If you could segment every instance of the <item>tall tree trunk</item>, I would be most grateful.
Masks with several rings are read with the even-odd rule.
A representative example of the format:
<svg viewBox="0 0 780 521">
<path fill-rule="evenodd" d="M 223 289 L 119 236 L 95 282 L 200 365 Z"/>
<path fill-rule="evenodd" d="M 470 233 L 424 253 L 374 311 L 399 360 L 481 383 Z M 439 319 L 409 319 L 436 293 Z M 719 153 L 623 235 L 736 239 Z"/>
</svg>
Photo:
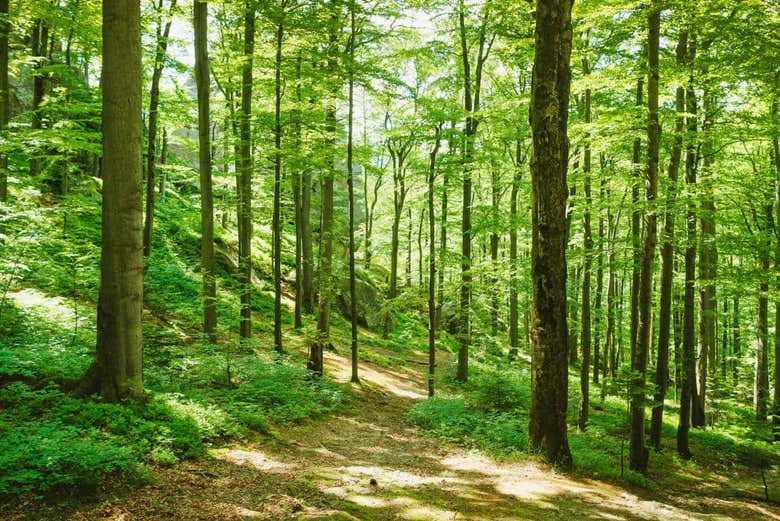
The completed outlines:
<svg viewBox="0 0 780 521">
<path fill-rule="evenodd" d="M 147 167 L 146 208 L 143 238 L 143 251 L 145 258 L 151 254 L 151 240 L 154 216 L 155 192 L 155 179 L 156 145 L 159 101 L 159 85 L 164 65 L 170 31 L 177 0 L 171 0 L 163 30 L 163 2 L 160 0 L 158 7 L 157 34 L 157 40 L 154 61 L 150 94 L 147 152 Z"/>
<path fill-rule="evenodd" d="M 518 332 L 518 322 L 519 318 L 518 307 L 518 253 L 517 249 L 518 235 L 518 196 L 521 173 L 521 167 L 525 160 L 521 160 L 522 155 L 521 142 L 518 138 L 516 145 L 515 161 L 510 198 L 510 257 L 509 262 L 510 272 L 509 305 L 509 339 L 510 347 L 509 356 L 510 360 L 517 358 L 519 341 Z"/>
<path fill-rule="evenodd" d="M 440 235 L 440 246 L 438 274 L 438 291 L 437 314 L 436 321 L 437 329 L 443 329 L 444 325 L 441 318 L 444 301 L 444 291 L 445 271 L 443 259 L 448 250 L 447 230 L 449 226 L 447 222 L 448 218 L 449 172 L 449 168 L 445 168 L 442 175 L 441 204 Z M 451 126 L 452 131 L 448 139 L 448 156 L 453 157 L 456 152 L 456 144 L 453 136 L 456 124 L 453 120 Z"/>
<path fill-rule="evenodd" d="M 429 356 L 428 365 L 428 396 L 433 396 L 435 391 L 434 387 L 436 360 L 436 316 L 435 287 L 436 283 L 435 232 L 435 218 L 434 195 L 436 168 L 436 161 L 441 139 L 441 123 L 436 128 L 433 148 L 430 154 L 430 163 L 428 175 L 428 191 L 427 195 L 428 211 L 429 239 L 428 243 L 429 247 L 428 257 L 429 269 L 428 292 L 428 352 Z"/>
<path fill-rule="evenodd" d="M 760 284 L 758 302 L 758 322 L 757 326 L 758 340 L 756 350 L 755 376 L 754 383 L 754 403 L 757 421 L 766 421 L 768 410 L 769 380 L 768 358 L 769 346 L 768 321 L 768 304 L 769 278 L 772 225 L 774 219 L 772 202 L 765 205 L 765 222 L 762 231 L 765 243 L 759 252 L 759 258 L 761 274 L 763 278 Z"/>
<path fill-rule="evenodd" d="M 501 196 L 500 187 L 500 177 L 498 168 L 492 166 L 491 171 L 491 210 L 492 230 L 490 236 L 490 256 L 491 260 L 490 277 L 489 281 L 490 285 L 491 301 L 490 317 L 491 323 L 491 333 L 493 336 L 497 335 L 498 329 L 499 293 L 498 280 L 497 276 L 498 266 L 499 235 L 498 231 L 499 227 L 499 222 L 500 200 Z"/>
<path fill-rule="evenodd" d="M 303 297 L 302 234 L 303 230 L 302 183 L 300 165 L 296 163 L 293 167 L 291 180 L 295 210 L 295 235 L 296 239 L 295 256 L 295 292 L 294 327 L 297 329 L 302 327 Z M 293 112 L 293 124 L 294 146 L 297 153 L 301 151 L 301 108 L 303 101 L 301 79 L 302 56 L 299 51 L 296 57 L 295 79 L 296 106 Z"/>
<path fill-rule="evenodd" d="M 632 353 L 632 370 L 636 377 L 632 383 L 631 408 L 630 469 L 644 473 L 647 471 L 649 452 L 645 445 L 645 402 L 647 361 L 652 338 L 652 304 L 654 261 L 657 237 L 657 216 L 656 203 L 658 187 L 658 175 L 660 128 L 658 117 L 659 91 L 659 51 L 660 29 L 660 9 L 655 0 L 651 0 L 648 15 L 648 121 L 647 125 L 648 153 L 646 184 L 646 202 L 648 207 L 645 213 L 645 229 L 640 282 L 639 311 L 639 322 L 636 346 Z"/>
<path fill-rule="evenodd" d="M 333 211 L 336 131 L 337 117 L 335 101 L 327 101 L 325 127 L 326 143 L 331 155 L 329 163 L 321 174 L 321 212 L 319 261 L 319 292 L 317 322 L 317 335 L 310 347 L 308 369 L 318 375 L 323 373 L 324 350 L 329 344 L 331 302 L 333 297 L 333 280 L 332 265 L 333 243 Z M 336 77 L 338 56 L 337 46 L 339 26 L 339 0 L 332 0 L 329 4 L 327 63 L 328 80 L 333 92 L 339 92 L 340 88 Z"/>
<path fill-rule="evenodd" d="M 580 336 L 577 330 L 577 326 L 580 322 L 579 315 L 580 306 L 579 295 L 581 285 L 580 282 L 582 268 L 581 264 L 576 266 L 570 266 L 570 282 L 569 284 L 574 288 L 574 293 L 573 298 L 569 299 L 567 294 L 567 303 L 570 301 L 569 307 L 571 315 L 568 325 L 568 361 L 571 366 L 575 366 L 578 361 L 578 340 Z"/>
<path fill-rule="evenodd" d="M 406 275 L 406 287 L 411 289 L 412 281 L 412 235 L 413 225 L 412 210 L 410 206 L 407 209 L 408 218 L 407 225 L 407 238 L 406 242 L 407 246 L 407 256 L 405 273 Z"/>
<path fill-rule="evenodd" d="M 541 453 L 549 461 L 563 467 L 571 466 L 572 460 L 568 444 L 566 418 L 568 399 L 567 333 L 566 316 L 566 221 L 568 137 L 567 130 L 570 83 L 570 59 L 572 39 L 571 0 L 537 1 L 532 97 L 530 115 L 533 138 L 532 179 L 532 247 L 533 339 L 531 403 L 529 413 L 529 433 L 531 449 Z"/>
<path fill-rule="evenodd" d="M 162 168 L 167 163 L 168 149 L 168 140 L 167 127 L 162 127 L 162 142 L 159 163 Z M 160 203 L 164 202 L 166 189 L 166 174 L 165 170 L 161 168 L 159 183 L 159 187 Z"/>
<path fill-rule="evenodd" d="M 780 441 L 780 301 L 775 301 L 774 376 L 773 411 L 772 415 L 773 425 L 773 441 Z M 775 215 L 776 219 L 775 226 L 775 266 L 778 271 L 776 279 L 776 288 L 780 290 L 780 143 L 776 131 L 772 139 L 772 164 L 775 180 Z M 773 99 L 771 109 L 771 118 L 773 125 L 777 125 L 778 100 L 780 85 L 780 70 L 775 73 Z"/>
<path fill-rule="evenodd" d="M 142 372 L 142 308 L 143 304 L 142 183 L 140 158 L 142 149 L 141 94 L 141 29 L 139 0 L 114 0 L 103 5 L 103 75 L 102 80 L 103 102 L 103 181 L 101 271 L 97 318 L 96 362 L 84 376 L 81 387 L 88 392 L 99 391 L 104 400 L 114 402 L 127 398 L 138 399 L 143 395 Z"/>
<path fill-rule="evenodd" d="M 581 340 L 580 393 L 578 424 L 579 430 L 585 430 L 587 426 L 589 407 L 589 388 L 591 344 L 591 273 L 593 242 L 591 232 L 591 214 L 592 200 L 591 177 L 591 157 L 590 138 L 586 134 L 583 156 L 583 167 L 585 204 L 583 214 L 583 268 L 582 291 Z M 584 99 L 585 124 L 589 126 L 591 122 L 591 89 L 586 87 Z M 583 60 L 583 75 L 587 76 L 589 72 L 589 64 L 586 56 Z"/>
<path fill-rule="evenodd" d="M 604 159 L 602 158 L 600 162 L 600 179 L 598 235 L 598 241 L 596 253 L 597 264 L 596 273 L 596 291 L 594 304 L 595 312 L 593 319 L 593 379 L 594 383 L 599 383 L 599 375 L 603 361 L 600 345 L 601 345 L 601 328 L 603 311 L 602 306 L 604 267 L 603 249 L 604 237 L 604 220 L 601 208 L 605 195 Z"/>
<path fill-rule="evenodd" d="M 709 364 L 716 351 L 716 321 L 717 309 L 715 297 L 716 290 L 715 281 L 717 274 L 717 251 L 715 241 L 715 210 L 712 173 L 713 151 L 712 123 L 714 107 L 711 86 L 706 86 L 703 95 L 703 123 L 702 127 L 703 141 L 701 147 L 703 161 L 700 179 L 701 192 L 699 250 L 699 278 L 702 284 L 699 293 L 699 341 L 700 349 L 697 361 L 698 391 L 697 398 L 693 405 L 692 416 L 692 427 L 704 427 L 707 384 L 708 373 L 714 368 L 714 364 Z M 706 68 L 702 75 L 707 76 Z"/>
<path fill-rule="evenodd" d="M 281 146 L 282 134 L 281 112 L 282 90 L 282 79 L 281 75 L 284 28 L 286 0 L 281 0 L 279 7 L 279 18 L 276 25 L 275 52 L 275 91 L 274 104 L 275 108 L 274 123 L 274 166 L 273 189 L 272 240 L 273 263 L 274 305 L 274 350 L 278 353 L 283 353 L 281 299 L 282 295 L 281 252 L 281 237 L 282 233 L 281 210 L 281 188 L 282 154 Z"/>
<path fill-rule="evenodd" d="M 9 0 L 0 0 L 0 139 L 7 140 L 6 134 L 10 117 L 10 98 L 8 66 L 9 64 L 9 34 L 11 26 L 8 19 L 9 11 Z M 8 178 L 8 157 L 6 151 L 0 151 L 0 202 L 6 202 L 8 198 L 7 182 Z"/>
<path fill-rule="evenodd" d="M 42 121 L 40 109 L 45 93 L 45 79 L 43 74 L 40 70 L 44 64 L 47 53 L 49 28 L 47 23 L 43 19 L 38 19 L 35 23 L 32 35 L 32 56 L 36 58 L 34 69 L 33 82 L 31 128 L 33 130 L 40 130 L 42 127 Z M 29 161 L 29 171 L 31 178 L 40 174 L 40 150 L 35 150 Z"/>
<path fill-rule="evenodd" d="M 641 216 L 640 199 L 641 169 L 641 138 L 637 136 L 634 140 L 632 160 L 633 167 L 632 190 L 632 223 L 631 227 L 632 261 L 632 272 L 630 300 L 630 344 L 633 349 L 636 344 L 638 328 L 638 304 L 640 279 L 641 247 Z M 644 76 L 640 76 L 637 81 L 635 103 L 638 112 L 643 105 Z"/>
<path fill-rule="evenodd" d="M 252 1 L 248 0 L 244 6 L 244 54 L 242 66 L 241 110 L 240 119 L 240 169 L 238 173 L 238 209 L 239 282 L 241 289 L 240 304 L 240 338 L 249 340 L 252 336 L 251 302 L 252 286 L 252 255 L 251 240 L 253 227 L 252 222 L 252 185 L 253 161 L 251 141 L 252 98 L 253 82 L 253 63 L 255 39 L 255 7 Z"/>
<path fill-rule="evenodd" d="M 678 454 L 688 460 L 691 456 L 689 445 L 689 431 L 691 424 L 691 411 L 697 392 L 695 369 L 695 304 L 696 243 L 697 229 L 696 207 L 694 198 L 689 197 L 686 220 L 687 226 L 687 244 L 685 252 L 685 284 L 684 291 L 682 364 L 683 368 L 678 429 L 676 442 Z M 696 152 L 693 138 L 697 131 L 697 102 L 694 87 L 694 70 L 696 46 L 695 35 L 689 33 L 688 49 L 686 55 L 686 62 L 690 72 L 686 94 L 686 116 L 687 128 L 685 174 L 688 191 L 694 191 L 696 182 Z"/>
<path fill-rule="evenodd" d="M 347 158 L 347 173 L 349 216 L 349 280 L 351 336 L 351 382 L 359 383 L 358 366 L 358 337 L 355 268 L 355 227 L 354 204 L 353 141 L 354 95 L 355 40 L 356 36 L 355 13 L 356 6 L 354 0 L 349 3 L 350 19 L 350 31 L 348 65 L 348 119 Z"/>
<path fill-rule="evenodd" d="M 195 57 L 195 70 L 198 104 L 199 162 L 201 201 L 201 266 L 203 285 L 203 332 L 211 343 L 216 342 L 216 327 L 217 323 L 213 212 L 212 173 L 210 135 L 210 113 L 209 109 L 210 87 L 208 48 L 208 2 L 199 0 L 194 0 L 193 13 Z"/>
<path fill-rule="evenodd" d="M 664 219 L 663 244 L 661 254 L 662 262 L 659 317 L 658 348 L 655 378 L 656 391 L 654 395 L 655 404 L 652 411 L 650 442 L 655 449 L 660 451 L 663 420 L 663 409 L 669 377 L 669 350 L 674 270 L 674 211 L 676 198 L 677 182 L 682 152 L 684 125 L 685 101 L 685 88 L 680 84 L 676 89 L 676 114 L 674 126 L 674 140 L 668 170 L 669 182 Z M 687 33 L 681 29 L 676 50 L 676 62 L 681 71 L 686 60 Z"/>
</svg>

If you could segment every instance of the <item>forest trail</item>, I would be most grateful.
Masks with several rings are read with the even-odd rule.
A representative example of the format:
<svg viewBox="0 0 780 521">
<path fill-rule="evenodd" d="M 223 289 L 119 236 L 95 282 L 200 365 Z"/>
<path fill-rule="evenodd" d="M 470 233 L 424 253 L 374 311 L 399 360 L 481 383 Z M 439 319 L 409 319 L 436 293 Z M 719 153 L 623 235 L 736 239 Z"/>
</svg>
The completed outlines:
<svg viewBox="0 0 780 521">
<path fill-rule="evenodd" d="M 401 368 L 392 370 L 368 363 L 361 365 L 362 388 L 339 415 L 283 430 L 277 440 L 236 443 L 212 450 L 207 457 L 166 468 L 154 468 L 156 483 L 130 492 L 103 496 L 100 501 L 67 513 L 50 512 L 47 518 L 78 520 L 226 520 L 249 519 L 288 520 L 375 520 L 476 521 L 577 519 L 582 520 L 780 520 L 780 510 L 744 498 L 723 483 L 713 488 L 694 487 L 684 493 L 632 491 L 607 483 L 560 474 L 533 460 L 514 459 L 501 461 L 423 435 L 405 421 L 405 414 L 414 401 L 423 398 L 425 361 L 421 353 Z M 349 359 L 327 352 L 326 372 L 343 382 L 349 379 Z"/>
</svg>

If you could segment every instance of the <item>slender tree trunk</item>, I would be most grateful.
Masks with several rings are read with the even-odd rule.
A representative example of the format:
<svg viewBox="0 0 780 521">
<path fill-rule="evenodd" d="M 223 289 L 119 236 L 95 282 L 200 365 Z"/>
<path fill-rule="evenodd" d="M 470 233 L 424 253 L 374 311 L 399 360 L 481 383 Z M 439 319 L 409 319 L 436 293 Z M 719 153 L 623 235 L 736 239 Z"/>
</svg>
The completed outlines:
<svg viewBox="0 0 780 521">
<path fill-rule="evenodd" d="M 302 191 L 301 167 L 296 162 L 291 175 L 291 180 L 295 210 L 295 235 L 296 239 L 295 256 L 295 292 L 294 327 L 297 329 L 302 327 L 303 300 L 302 232 L 303 226 Z M 293 130 L 295 150 L 300 154 L 301 144 L 301 108 L 303 101 L 301 79 L 301 72 L 302 58 L 300 52 L 296 55 L 295 79 L 296 106 L 293 112 Z"/>
<path fill-rule="evenodd" d="M 9 35 L 11 26 L 8 20 L 9 10 L 9 0 L 0 0 L 0 139 L 5 141 L 10 117 L 10 98 L 8 66 L 9 64 Z M 8 198 L 7 179 L 8 181 L 8 159 L 7 152 L 0 150 L 0 202 L 6 202 Z"/>
<path fill-rule="evenodd" d="M 780 300 L 775 300 L 774 376 L 773 411 L 772 415 L 773 429 L 773 438 L 775 442 L 780 441 Z M 780 143 L 776 131 L 772 139 L 772 167 L 774 172 L 775 182 L 775 266 L 778 273 L 776 277 L 776 289 L 780 290 Z M 774 94 L 771 109 L 771 119 L 773 124 L 777 125 L 778 101 L 780 82 L 780 71 L 776 71 L 774 81 Z"/>
<path fill-rule="evenodd" d="M 255 7 L 251 0 L 247 0 L 244 6 L 244 59 L 242 65 L 241 112 L 240 117 L 240 169 L 237 173 L 238 179 L 239 213 L 238 217 L 239 279 L 241 289 L 240 302 L 240 338 L 249 340 L 252 336 L 251 302 L 252 286 L 252 253 L 251 242 L 253 226 L 252 221 L 252 185 L 253 161 L 251 141 L 252 98 L 253 82 L 253 63 L 255 39 Z"/>
<path fill-rule="evenodd" d="M 769 345 L 768 322 L 768 302 L 770 258 L 773 214 L 773 206 L 771 202 L 765 206 L 765 220 L 764 227 L 761 231 L 765 236 L 765 245 L 760 249 L 759 256 L 760 268 L 763 279 L 760 284 L 758 302 L 758 322 L 757 326 L 758 340 L 756 350 L 755 377 L 754 382 L 754 403 L 757 421 L 766 421 L 768 412 L 769 379 L 768 360 Z"/>
<path fill-rule="evenodd" d="M 641 216 L 640 199 L 641 169 L 641 137 L 636 137 L 633 144 L 632 162 L 633 166 L 632 191 L 632 212 L 631 239 L 633 260 L 630 299 L 630 344 L 633 349 L 636 344 L 638 328 L 638 306 L 641 260 Z M 635 104 L 638 110 L 643 104 L 644 77 L 640 76 L 637 81 Z"/>
<path fill-rule="evenodd" d="M 411 289 L 412 283 L 412 235 L 413 225 L 412 210 L 410 206 L 407 209 L 408 218 L 407 225 L 407 238 L 406 242 L 407 246 L 407 256 L 405 273 L 406 275 L 406 287 Z"/>
<path fill-rule="evenodd" d="M 697 221 L 695 200 L 691 197 L 688 202 L 688 209 L 686 218 L 687 228 L 687 244 L 685 252 L 685 286 L 684 291 L 682 364 L 683 368 L 679 420 L 677 435 L 677 452 L 683 458 L 688 460 L 691 456 L 689 445 L 689 431 L 691 424 L 691 411 L 697 392 L 695 369 L 695 304 L 695 282 Z M 686 182 L 689 191 L 695 190 L 696 180 L 696 157 L 695 144 L 692 138 L 697 133 L 697 104 L 693 81 L 696 45 L 694 34 L 689 34 L 688 50 L 686 57 L 687 66 L 690 70 L 689 82 L 686 91 L 686 110 L 687 132 L 690 137 L 686 141 L 686 157 L 685 170 Z"/>
<path fill-rule="evenodd" d="M 44 64 L 47 53 L 49 28 L 46 22 L 39 18 L 35 23 L 32 35 L 32 56 L 36 58 L 34 69 L 33 82 L 31 128 L 33 131 L 42 129 L 42 121 L 40 109 L 45 93 L 45 79 L 43 74 L 40 70 Z M 29 162 L 29 171 L 31 178 L 40 174 L 40 151 L 35 150 Z"/>
<path fill-rule="evenodd" d="M 583 269 L 582 292 L 581 341 L 580 396 L 578 426 L 579 430 L 585 430 L 587 426 L 589 407 L 589 391 L 591 340 L 591 275 L 593 242 L 591 232 L 591 214 L 592 200 L 591 177 L 591 151 L 589 138 L 586 134 L 583 156 L 583 167 L 585 204 L 583 214 Z M 584 98 L 585 125 L 591 125 L 591 88 L 586 88 Z M 589 72 L 589 64 L 586 56 L 583 60 L 583 75 L 587 76 Z"/>
<path fill-rule="evenodd" d="M 566 319 L 566 221 L 568 137 L 567 130 L 570 83 L 570 60 L 572 37 L 571 14 L 572 0 L 543 1 L 537 0 L 532 98 L 530 116 L 533 137 L 532 180 L 532 242 L 533 340 L 531 401 L 529 413 L 529 433 L 531 449 L 543 454 L 548 461 L 563 467 L 571 467 L 572 459 L 568 444 L 566 415 L 568 400 L 567 332 Z"/>
<path fill-rule="evenodd" d="M 329 163 L 321 174 L 321 213 L 319 261 L 319 293 L 317 323 L 317 336 L 311 344 L 308 365 L 309 370 L 318 375 L 323 374 L 323 364 L 324 350 L 329 344 L 331 302 L 333 297 L 332 255 L 333 251 L 333 212 L 336 130 L 336 108 L 334 102 L 329 101 L 326 110 L 326 145 L 331 151 Z M 340 92 L 336 76 L 337 68 L 337 47 L 339 24 L 338 8 L 339 4 L 338 0 L 332 0 L 329 4 L 327 64 L 328 79 L 333 92 Z"/>
<path fill-rule="evenodd" d="M 434 387 L 435 379 L 436 355 L 436 309 L 435 294 L 436 288 L 435 227 L 435 220 L 434 193 L 436 170 L 436 161 L 441 139 L 441 123 L 436 128 L 433 149 L 430 154 L 430 163 L 428 175 L 428 191 L 427 195 L 428 211 L 429 239 L 428 243 L 429 247 L 428 257 L 429 269 L 428 292 L 428 352 L 429 356 L 428 365 L 428 396 L 433 396 L 435 391 Z"/>
<path fill-rule="evenodd" d="M 510 199 L 510 256 L 509 263 L 510 267 L 509 310 L 509 341 L 510 345 L 509 358 L 511 360 L 517 357 L 519 341 L 518 334 L 518 287 L 519 283 L 518 278 L 518 253 L 517 249 L 518 235 L 518 198 L 519 186 L 521 175 L 521 166 L 523 162 L 521 159 L 522 152 L 519 138 L 516 144 L 515 167 L 513 175 Z"/>
<path fill-rule="evenodd" d="M 493 167 L 491 170 L 491 207 L 492 229 L 490 236 L 490 253 L 491 263 L 489 284 L 490 282 L 491 304 L 490 317 L 491 323 L 491 333 L 494 337 L 498 332 L 499 292 L 497 273 L 498 267 L 499 233 L 498 235 L 499 223 L 500 199 L 501 195 L 500 190 L 500 178 L 498 168 Z"/>
<path fill-rule="evenodd" d="M 448 218 L 449 172 L 449 168 L 445 168 L 442 177 L 441 208 L 440 231 L 440 246 L 438 274 L 438 291 L 437 314 L 436 321 L 437 329 L 443 329 L 444 325 L 441 320 L 442 310 L 444 303 L 444 292 L 445 270 L 443 259 L 448 250 L 447 232 L 448 228 L 447 222 Z M 448 155 L 453 158 L 456 149 L 455 140 L 451 135 L 448 140 Z M 451 124 L 453 132 L 455 128 L 454 120 Z"/>
<path fill-rule="evenodd" d="M 274 298 L 274 350 L 278 353 L 283 353 L 281 300 L 282 294 L 281 251 L 281 237 L 282 233 L 281 212 L 281 188 L 282 154 L 281 146 L 282 134 L 281 112 L 282 90 L 282 79 L 281 74 L 284 31 L 284 24 L 286 0 L 282 0 L 279 7 L 280 11 L 276 27 L 275 50 L 275 92 L 274 103 L 275 107 L 274 124 L 274 165 L 272 233 L 273 268 Z"/>
<path fill-rule="evenodd" d="M 571 316 L 568 325 L 568 358 L 570 366 L 575 366 L 578 361 L 578 340 L 580 336 L 577 330 L 577 326 L 580 322 L 579 316 L 580 304 L 579 300 L 580 282 L 582 266 L 579 265 L 570 267 L 570 284 L 574 289 L 574 294 L 569 305 Z"/>
<path fill-rule="evenodd" d="M 143 395 L 142 367 L 143 246 L 142 241 L 143 220 L 141 162 L 142 141 L 141 104 L 141 29 L 139 0 L 116 0 L 103 3 L 103 75 L 102 80 L 103 102 L 103 163 L 101 275 L 97 316 L 96 362 L 84 376 L 81 387 L 87 392 L 99 391 L 104 400 L 114 402 L 127 398 L 138 399 Z"/>
<path fill-rule="evenodd" d="M 662 263 L 659 320 L 658 348 L 655 378 L 656 391 L 654 397 L 655 406 L 652 411 L 650 442 L 655 449 L 660 451 L 663 420 L 663 409 L 669 377 L 669 350 L 674 270 L 674 212 L 676 197 L 677 182 L 681 158 L 683 141 L 685 102 L 685 88 L 681 85 L 676 88 L 676 114 L 674 126 L 674 140 L 668 169 L 669 183 L 664 219 L 663 245 L 661 253 Z M 677 65 L 682 70 L 686 60 L 687 32 L 682 30 L 679 36 L 676 52 Z"/>
<path fill-rule="evenodd" d="M 604 238 L 604 221 L 601 208 L 599 208 L 598 235 L 598 241 L 596 253 L 597 264 L 596 273 L 596 291 L 594 304 L 595 312 L 593 318 L 593 379 L 594 383 L 599 383 L 599 375 L 602 363 L 601 342 L 601 328 L 603 312 L 602 306 L 604 268 L 603 246 Z M 600 163 L 600 207 L 603 203 L 605 192 L 604 163 L 603 158 Z"/>
<path fill-rule="evenodd" d="M 630 469 L 645 473 L 648 465 L 649 452 L 645 445 L 645 403 L 647 362 L 649 350 L 652 343 L 652 304 L 654 261 L 657 237 L 657 216 L 656 203 L 658 187 L 658 171 L 660 140 L 660 127 L 658 119 L 659 89 L 659 51 L 660 29 L 660 9 L 655 0 L 651 0 L 648 15 L 648 121 L 647 125 L 648 153 L 646 184 L 646 202 L 648 207 L 645 213 L 645 230 L 640 282 L 639 319 L 636 347 L 632 353 L 632 371 L 636 376 L 632 385 L 631 408 Z"/>
<path fill-rule="evenodd" d="M 176 0 L 171 0 L 167 17 L 163 28 L 163 2 L 161 0 L 158 7 L 157 38 L 150 94 L 147 152 L 147 165 L 146 169 L 147 177 L 145 222 L 143 236 L 143 244 L 144 256 L 148 257 L 151 252 L 151 240 L 154 216 L 155 192 L 155 179 L 156 145 L 159 101 L 159 85 L 164 65 L 164 61 L 167 50 L 168 40 L 176 6 Z"/>
<path fill-rule="evenodd" d="M 355 40 L 356 36 L 355 13 L 355 4 L 354 0 L 349 4 L 350 16 L 350 30 L 348 72 L 348 114 L 347 163 L 347 176 L 349 211 L 349 279 L 351 335 L 351 382 L 359 383 L 358 366 L 358 337 L 355 268 L 355 227 L 354 204 L 353 141 L 354 93 Z"/>
<path fill-rule="evenodd" d="M 216 342 L 217 315 L 216 310 L 216 287 L 213 220 L 213 197 L 212 188 L 209 99 L 210 95 L 210 83 L 208 49 L 208 2 L 199 0 L 194 0 L 193 13 L 195 52 L 195 70 L 198 104 L 199 156 L 200 189 L 201 193 L 201 266 L 203 282 L 203 332 L 211 343 Z"/>
<path fill-rule="evenodd" d="M 162 142 L 159 163 L 162 168 L 167 163 L 168 149 L 168 139 L 167 128 L 163 127 L 162 132 Z M 161 168 L 159 183 L 159 189 L 160 203 L 164 202 L 166 189 L 166 174 L 165 170 Z"/>
</svg>

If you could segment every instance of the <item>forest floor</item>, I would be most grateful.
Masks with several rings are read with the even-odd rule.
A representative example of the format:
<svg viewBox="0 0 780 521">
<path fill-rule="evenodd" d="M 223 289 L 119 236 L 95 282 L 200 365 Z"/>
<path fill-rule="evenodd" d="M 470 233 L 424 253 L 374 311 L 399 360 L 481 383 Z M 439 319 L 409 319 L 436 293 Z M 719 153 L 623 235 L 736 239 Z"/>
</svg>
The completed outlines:
<svg viewBox="0 0 780 521">
<path fill-rule="evenodd" d="M 206 457 L 182 462 L 172 467 L 153 467 L 154 483 L 136 490 L 112 486 L 85 504 L 82 497 L 66 508 L 61 502 L 48 507 L 39 504 L 11 519 L 111 520 L 220 520 L 243 519 L 298 520 L 310 519 L 351 520 L 552 520 L 577 518 L 583 520 L 780 520 L 780 507 L 762 502 L 741 488 L 737 476 L 674 476 L 658 490 L 630 489 L 610 483 L 559 473 L 529 457 L 497 459 L 422 434 L 406 422 L 405 414 L 416 401 L 424 398 L 426 358 L 418 352 L 403 367 L 390 369 L 369 363 L 361 364 L 361 386 L 338 415 L 282 429 L 275 437 L 233 443 L 212 449 Z M 328 352 L 326 372 L 342 382 L 349 379 L 349 359 Z"/>
</svg>

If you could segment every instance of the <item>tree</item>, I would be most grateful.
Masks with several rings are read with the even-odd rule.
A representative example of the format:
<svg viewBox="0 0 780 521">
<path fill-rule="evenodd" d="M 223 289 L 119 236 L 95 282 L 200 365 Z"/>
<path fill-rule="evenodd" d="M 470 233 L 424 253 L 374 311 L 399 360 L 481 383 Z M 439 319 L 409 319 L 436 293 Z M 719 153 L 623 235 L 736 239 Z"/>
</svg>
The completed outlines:
<svg viewBox="0 0 780 521">
<path fill-rule="evenodd" d="M 5 140 L 10 113 L 8 64 L 9 66 L 9 42 L 10 24 L 8 20 L 9 8 L 9 0 L 0 0 L 0 134 Z M 0 150 L 0 202 L 6 202 L 8 198 L 8 190 L 7 186 L 8 178 L 8 156 L 6 150 Z"/>
<path fill-rule="evenodd" d="M 203 290 L 203 332 L 211 343 L 216 342 L 216 326 L 217 322 L 213 211 L 213 200 L 211 162 L 210 91 L 210 81 L 208 47 L 208 3 L 204 0 L 194 0 L 193 15 L 195 59 L 195 75 L 197 91 L 198 113 L 199 172 L 201 197 L 201 266 Z"/>
<path fill-rule="evenodd" d="M 566 219 L 568 139 L 567 130 L 570 87 L 570 61 L 572 38 L 571 14 L 572 0 L 537 0 L 532 98 L 530 116 L 533 137 L 532 176 L 532 276 L 533 310 L 531 403 L 529 413 L 529 433 L 531 448 L 543 454 L 550 462 L 565 467 L 573 464 L 568 444 L 566 416 L 568 395 L 566 300 Z"/>
<path fill-rule="evenodd" d="M 436 362 L 436 293 L 435 218 L 434 191 L 436 172 L 436 162 L 441 140 L 441 134 L 443 123 L 439 123 L 435 128 L 434 145 L 430 155 L 430 162 L 428 174 L 427 201 L 428 205 L 429 245 L 428 257 L 429 269 L 427 302 L 428 307 L 428 396 L 434 396 L 434 382 Z"/>
<path fill-rule="evenodd" d="M 348 118 L 347 157 L 347 173 L 349 216 L 348 230 L 349 238 L 349 274 L 351 353 L 351 382 L 359 384 L 358 365 L 358 339 L 355 272 L 355 208 L 354 185 L 353 156 L 353 131 L 354 109 L 354 79 L 355 67 L 356 9 L 355 0 L 351 0 L 349 5 L 350 25 L 350 33 L 348 43 L 347 65 L 348 85 Z"/>
<path fill-rule="evenodd" d="M 275 87 L 274 96 L 274 143 L 275 147 L 274 160 L 272 235 L 274 295 L 274 349 L 279 353 L 283 352 L 282 335 L 281 295 L 282 291 L 281 284 L 281 238 L 282 234 L 281 209 L 282 139 L 281 107 L 282 99 L 282 81 L 281 74 L 285 25 L 285 10 L 287 6 L 287 0 L 281 0 L 278 7 L 276 23 L 274 82 Z"/>
<path fill-rule="evenodd" d="M 139 0 L 115 0 L 103 2 L 103 164 L 102 231 L 99 302 L 98 300 L 96 359 L 81 381 L 81 390 L 87 392 L 99 391 L 104 400 L 114 402 L 124 399 L 139 399 L 143 394 L 142 373 L 142 334 L 141 323 L 143 299 L 142 192 L 141 165 L 142 135 L 141 112 L 141 36 Z"/>
<path fill-rule="evenodd" d="M 651 0 L 648 12 L 648 121 L 647 125 L 648 155 L 646 183 L 646 200 L 648 207 L 645 213 L 644 228 L 644 240 L 640 281 L 639 308 L 639 323 L 636 343 L 632 353 L 631 422 L 630 451 L 630 469 L 645 473 L 647 469 L 649 453 L 645 445 L 645 397 L 647 362 L 650 345 L 652 341 L 652 309 L 653 269 L 657 236 L 657 213 L 655 207 L 658 189 L 658 174 L 660 127 L 658 118 L 659 86 L 660 9 L 655 0 Z"/>
<path fill-rule="evenodd" d="M 151 86 L 150 93 L 148 133 L 146 157 L 147 161 L 146 168 L 147 184 L 146 191 L 146 207 L 143 240 L 144 256 L 148 257 L 151 252 L 151 239 L 154 219 L 156 147 L 160 86 L 160 81 L 164 66 L 164 60 L 166 55 L 170 32 L 176 7 L 176 0 L 170 0 L 167 17 L 163 18 L 163 0 L 159 1 L 157 8 L 157 19 L 156 42 Z"/>
</svg>

